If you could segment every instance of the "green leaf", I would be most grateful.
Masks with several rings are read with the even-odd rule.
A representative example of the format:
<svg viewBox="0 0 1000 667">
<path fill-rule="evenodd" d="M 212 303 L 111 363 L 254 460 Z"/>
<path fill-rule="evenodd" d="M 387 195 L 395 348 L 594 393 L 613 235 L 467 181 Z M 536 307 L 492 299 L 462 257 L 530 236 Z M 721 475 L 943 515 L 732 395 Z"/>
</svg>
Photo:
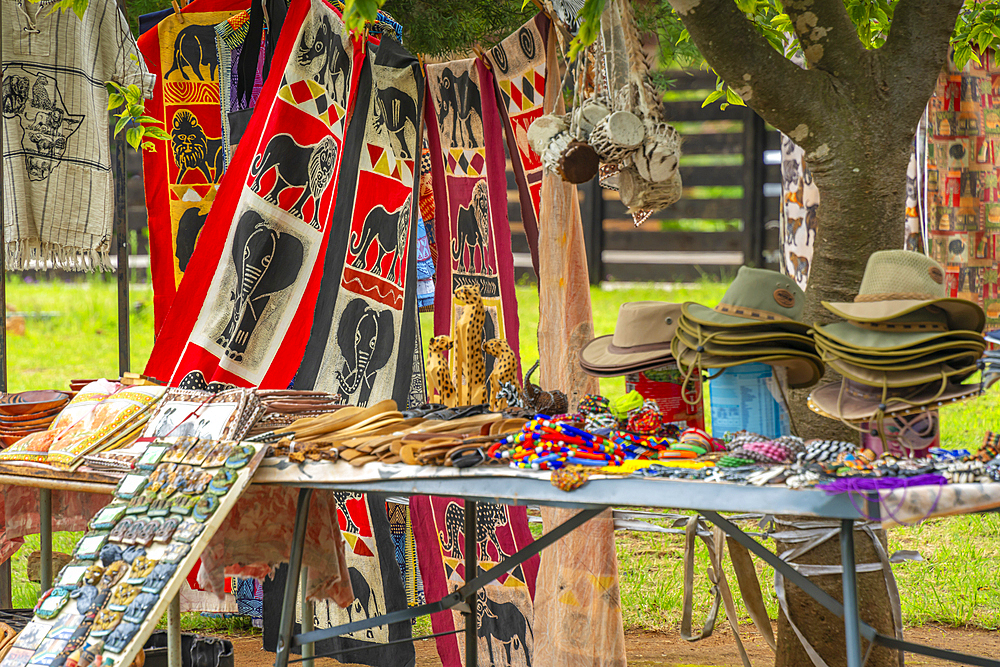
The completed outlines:
<svg viewBox="0 0 1000 667">
<path fill-rule="evenodd" d="M 112 110 L 116 109 L 124 104 L 125 100 L 124 96 L 117 92 L 113 93 L 109 96 L 108 106 L 108 110 Z"/>
<path fill-rule="evenodd" d="M 149 141 L 144 141 L 141 145 L 142 150 L 152 152 L 156 152 L 156 147 L 154 143 Z"/>
<path fill-rule="evenodd" d="M 139 127 L 132 127 L 127 130 L 126 135 L 126 141 L 136 150 L 138 150 L 143 134 L 143 128 Z"/>
<path fill-rule="evenodd" d="M 130 105 L 128 110 L 130 115 L 134 118 L 140 118 L 144 113 L 144 104 L 136 104 L 134 103 Z"/>
<path fill-rule="evenodd" d="M 744 101 L 729 87 L 727 87 L 726 92 L 726 98 L 728 103 L 739 106 L 745 106 Z"/>
<path fill-rule="evenodd" d="M 120 119 L 116 124 L 114 135 L 117 136 L 121 131 L 131 120 L 130 116 L 125 116 L 120 118 Z"/>
<path fill-rule="evenodd" d="M 713 102 L 723 97 L 725 93 L 720 90 L 715 90 L 710 93 L 705 99 L 700 107 L 704 108 Z"/>
<path fill-rule="evenodd" d="M 146 124 L 151 123 L 157 124 L 161 122 L 161 121 L 155 118 L 145 115 L 143 115 L 136 118 L 137 122 Z"/>
<path fill-rule="evenodd" d="M 131 84 L 124 91 L 126 99 L 130 105 L 141 104 L 142 97 L 142 93 L 139 87 L 135 84 Z"/>
<path fill-rule="evenodd" d="M 145 132 L 145 136 L 155 139 L 165 141 L 169 141 L 171 138 L 167 132 L 158 126 L 154 125 L 144 125 Z"/>
</svg>

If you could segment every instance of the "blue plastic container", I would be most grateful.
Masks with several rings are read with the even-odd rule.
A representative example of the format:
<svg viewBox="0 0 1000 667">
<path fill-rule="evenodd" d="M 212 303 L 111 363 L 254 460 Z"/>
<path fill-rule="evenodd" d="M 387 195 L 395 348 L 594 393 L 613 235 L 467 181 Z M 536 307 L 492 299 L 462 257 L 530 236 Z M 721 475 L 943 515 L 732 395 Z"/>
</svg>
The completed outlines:
<svg viewBox="0 0 1000 667">
<path fill-rule="evenodd" d="M 727 432 L 745 430 L 773 438 L 791 433 L 786 410 L 772 395 L 768 385 L 773 376 L 772 367 L 761 363 L 750 363 L 727 369 L 719 376 L 709 382 L 711 409 L 711 428 L 713 436 L 721 437 Z"/>
</svg>

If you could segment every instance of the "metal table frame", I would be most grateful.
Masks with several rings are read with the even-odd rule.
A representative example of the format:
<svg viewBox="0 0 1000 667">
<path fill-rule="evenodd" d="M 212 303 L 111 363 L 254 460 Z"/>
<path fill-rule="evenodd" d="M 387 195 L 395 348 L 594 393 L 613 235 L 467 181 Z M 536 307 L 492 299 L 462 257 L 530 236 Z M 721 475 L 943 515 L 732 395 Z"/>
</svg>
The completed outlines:
<svg viewBox="0 0 1000 667">
<path fill-rule="evenodd" d="M 477 667 L 477 618 L 474 601 L 478 590 L 613 505 L 695 510 L 770 565 L 834 615 L 844 620 L 848 667 L 863 667 L 868 656 L 862 652 L 862 637 L 869 642 L 869 651 L 875 645 L 975 666 L 1000 667 L 1000 661 L 912 643 L 881 634 L 859 618 L 854 542 L 854 521 L 880 517 L 878 504 L 869 498 L 866 518 L 857 510 L 846 496 L 827 496 L 820 490 L 793 490 L 781 487 L 759 487 L 656 479 L 597 479 L 570 493 L 562 492 L 543 479 L 456 477 L 353 482 L 313 481 L 285 485 L 300 487 L 288 574 L 284 592 L 275 667 L 285 667 L 296 662 L 312 663 L 314 642 L 358 631 L 451 609 L 460 610 L 465 616 L 466 667 Z M 314 489 L 392 494 L 453 496 L 465 499 L 465 585 L 440 600 L 332 628 L 308 631 L 294 636 L 295 601 L 300 580 L 302 557 L 311 496 Z M 723 511 L 785 513 L 841 520 L 840 541 L 843 567 L 843 605 L 786 562 L 718 513 Z M 477 501 L 511 504 L 534 504 L 579 508 L 583 510 L 484 573 L 471 577 L 479 569 L 474 539 Z M 303 650 L 303 658 L 291 660 L 291 649 L 297 646 Z M 404 641 L 415 641 L 439 635 L 429 635 Z"/>
</svg>

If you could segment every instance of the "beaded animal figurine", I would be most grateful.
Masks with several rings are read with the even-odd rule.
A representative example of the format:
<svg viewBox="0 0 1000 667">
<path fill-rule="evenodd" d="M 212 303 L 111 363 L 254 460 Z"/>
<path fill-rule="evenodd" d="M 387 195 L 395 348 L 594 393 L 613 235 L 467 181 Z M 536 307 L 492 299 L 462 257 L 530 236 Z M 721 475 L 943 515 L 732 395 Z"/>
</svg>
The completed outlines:
<svg viewBox="0 0 1000 667">
<path fill-rule="evenodd" d="M 429 394 L 432 398 L 436 392 L 439 397 L 440 402 L 448 407 L 454 407 L 458 405 L 458 397 L 454 383 L 452 379 L 445 353 L 453 348 L 453 340 L 448 336 L 443 335 L 432 338 L 429 343 L 428 381 L 429 385 Z"/>
<path fill-rule="evenodd" d="M 478 405 L 484 402 L 485 386 L 485 363 L 482 350 L 485 309 L 477 286 L 467 285 L 455 290 L 454 301 L 458 304 L 464 306 L 461 316 L 455 326 L 456 339 L 455 344 L 455 384 L 458 390 L 459 398 L 458 405 Z"/>
<path fill-rule="evenodd" d="M 504 386 L 510 384 L 517 385 L 517 358 L 505 339 L 495 338 L 484 343 L 483 348 L 485 352 L 495 357 L 494 367 L 488 379 L 488 394 L 491 412 L 499 412 L 509 406 L 501 391 Z"/>
</svg>

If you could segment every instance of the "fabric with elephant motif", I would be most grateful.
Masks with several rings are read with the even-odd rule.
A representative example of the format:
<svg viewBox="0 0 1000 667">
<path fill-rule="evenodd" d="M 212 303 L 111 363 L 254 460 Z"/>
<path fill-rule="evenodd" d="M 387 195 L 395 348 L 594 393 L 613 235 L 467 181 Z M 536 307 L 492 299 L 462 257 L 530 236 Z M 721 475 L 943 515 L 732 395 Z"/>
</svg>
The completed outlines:
<svg viewBox="0 0 1000 667">
<path fill-rule="evenodd" d="M 541 206 L 541 193 L 543 170 L 540 156 L 533 151 L 528 143 L 527 132 L 530 125 L 542 115 L 546 92 L 547 41 L 551 23 L 544 11 L 540 13 L 490 50 L 487 55 L 492 67 L 501 100 L 500 110 L 503 121 L 512 168 L 519 191 L 522 221 L 536 275 L 539 275 L 538 224 Z"/>
<path fill-rule="evenodd" d="M 534 648 L 533 604 L 540 558 L 536 555 L 484 587 L 477 594 L 478 655 L 480 664 L 531 667 Z M 457 498 L 430 496 L 414 496 L 409 500 L 419 567 L 426 597 L 430 601 L 439 600 L 462 586 L 467 578 L 465 570 L 464 501 Z M 479 574 L 533 543 L 525 507 L 479 502 L 476 506 L 476 539 Z M 461 667 L 464 663 L 464 637 L 452 634 L 436 638 L 438 654 L 444 667 Z M 464 627 L 464 616 L 454 609 L 431 615 L 433 633 L 449 632 Z"/>
<path fill-rule="evenodd" d="M 941 263 L 946 271 L 946 290 L 949 296 L 971 300 L 983 306 L 987 316 L 986 330 L 1000 327 L 1000 301 L 998 269 L 1000 254 L 1000 146 L 1000 65 L 995 51 L 990 50 L 980 55 L 981 65 L 972 60 L 959 72 L 952 61 L 940 75 L 927 109 L 926 198 L 929 255 Z"/>
<path fill-rule="evenodd" d="M 112 230 L 114 213 L 114 188 L 109 137 L 108 94 L 105 80 L 132 87 L 146 98 L 152 94 L 153 78 L 147 70 L 121 10 L 111 3 L 78 16 L 45 3 L 4 1 L 0 15 L 4 33 L 2 41 L 3 130 L 3 248 L 6 270 L 59 269 L 66 271 L 111 271 Z"/>
<path fill-rule="evenodd" d="M 417 290 L 415 196 L 420 108 L 424 84 L 418 60 L 389 35 L 384 35 L 377 46 L 368 42 L 369 52 L 361 68 L 355 111 L 346 138 L 336 205 L 332 218 L 324 263 L 326 269 L 317 299 L 312 330 L 295 381 L 295 389 L 313 389 L 339 393 L 352 405 L 364 406 L 386 399 L 393 399 L 401 407 L 424 402 L 422 364 L 414 353 L 418 343 L 416 294 Z"/>
<path fill-rule="evenodd" d="M 781 134 L 781 147 L 782 203 L 780 210 L 782 272 L 793 278 L 802 289 L 806 289 L 813 255 L 815 240 L 819 224 L 820 195 L 810 170 L 804 162 L 804 150 L 786 135 Z"/>
<path fill-rule="evenodd" d="M 221 184 L 173 306 L 159 332 L 145 373 L 176 386 L 190 373 L 201 373 L 206 381 L 265 388 L 287 388 L 300 364 L 312 325 L 331 227 L 347 123 L 355 99 L 363 52 L 361 40 L 352 39 L 338 13 L 323 0 L 310 0 L 292 4 L 285 20 L 268 77 L 245 135 Z"/>
<path fill-rule="evenodd" d="M 224 167 L 224 145 L 220 101 L 220 75 L 215 26 L 249 7 L 249 0 L 195 0 L 182 9 L 183 17 L 172 13 L 139 37 L 138 45 L 156 79 L 152 97 L 145 105 L 145 114 L 158 120 L 171 137 L 169 141 L 152 140 L 156 151 L 143 151 L 143 181 L 149 232 L 150 269 L 154 294 L 154 332 L 160 330 L 173 301 L 215 197 Z"/>
<path fill-rule="evenodd" d="M 336 514 L 346 551 L 344 558 L 353 592 L 353 601 L 342 608 L 336 600 L 322 599 L 314 600 L 314 629 L 329 628 L 406 609 L 407 601 L 401 573 L 395 558 L 395 548 L 387 515 L 385 495 L 345 492 L 332 492 L 336 502 Z M 411 667 L 416 663 L 413 643 L 403 641 L 413 636 L 409 620 L 387 625 L 382 625 L 315 643 L 316 654 L 347 651 L 336 656 L 339 661 L 353 664 L 357 663 L 381 667 Z M 287 565 L 283 565 L 273 579 L 264 581 L 264 633 L 263 642 L 265 650 L 274 651 L 276 646 Z M 301 632 L 302 607 L 296 604 L 295 632 Z"/>
<path fill-rule="evenodd" d="M 434 334 L 455 336 L 455 327 L 463 308 L 453 302 L 452 295 L 463 286 L 478 286 L 486 314 L 482 339 L 505 338 L 518 360 L 518 374 L 520 378 L 518 323 L 510 229 L 507 214 L 506 173 L 501 124 L 492 75 L 484 62 L 476 58 L 426 66 L 429 97 L 425 116 L 432 161 L 432 177 L 435 206 L 434 240 L 437 246 Z M 486 354 L 486 374 L 492 371 L 493 358 Z M 450 361 L 453 367 L 456 354 L 452 354 Z"/>
</svg>

